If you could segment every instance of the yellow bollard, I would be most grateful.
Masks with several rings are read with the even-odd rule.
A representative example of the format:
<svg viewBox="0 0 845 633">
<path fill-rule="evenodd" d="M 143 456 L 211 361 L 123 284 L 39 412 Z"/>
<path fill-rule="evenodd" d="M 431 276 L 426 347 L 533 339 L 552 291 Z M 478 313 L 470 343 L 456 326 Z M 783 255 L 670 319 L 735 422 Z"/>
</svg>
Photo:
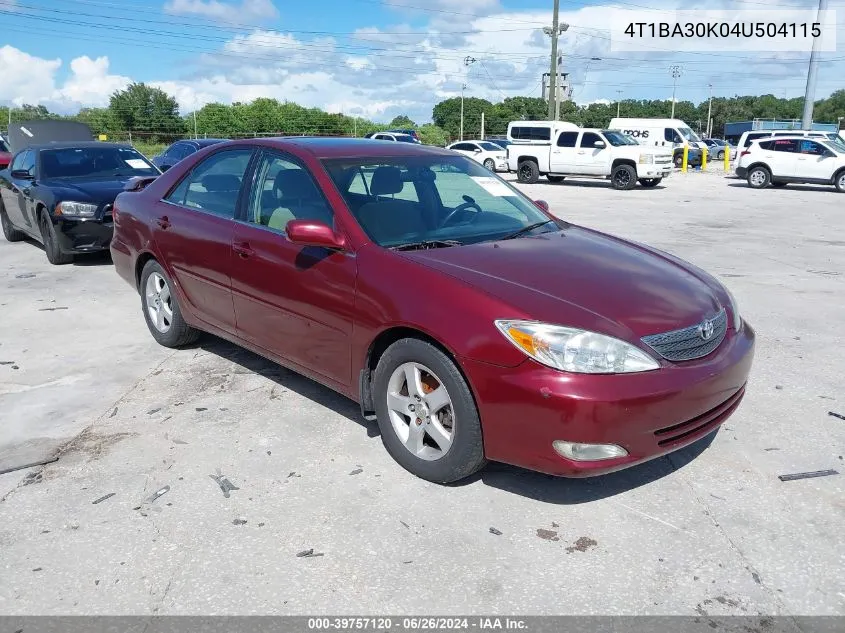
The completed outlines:
<svg viewBox="0 0 845 633">
<path fill-rule="evenodd" d="M 683 151 L 682 166 L 681 171 L 685 174 L 688 170 L 688 159 L 689 149 L 688 145 L 684 145 Z"/>
<path fill-rule="evenodd" d="M 724 168 L 725 172 L 730 172 L 730 165 L 731 151 L 730 147 L 726 146 L 724 156 Z"/>
<path fill-rule="evenodd" d="M 707 165 L 708 151 L 706 148 L 702 150 L 702 156 L 701 169 L 702 171 L 706 170 Z"/>
</svg>

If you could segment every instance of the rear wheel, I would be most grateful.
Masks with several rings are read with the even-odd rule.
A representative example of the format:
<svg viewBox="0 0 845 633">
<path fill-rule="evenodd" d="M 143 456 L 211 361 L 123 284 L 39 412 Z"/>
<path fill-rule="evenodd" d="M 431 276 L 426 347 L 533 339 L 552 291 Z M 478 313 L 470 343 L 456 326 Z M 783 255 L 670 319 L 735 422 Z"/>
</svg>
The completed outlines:
<svg viewBox="0 0 845 633">
<path fill-rule="evenodd" d="M 639 181 L 641 185 L 645 188 L 652 188 L 657 186 L 662 180 L 662 178 L 644 178 Z"/>
<path fill-rule="evenodd" d="M 758 189 L 766 188 L 771 182 L 771 173 L 764 167 L 759 166 L 753 168 L 748 172 L 747 179 L 748 183 L 751 188 Z"/>
<path fill-rule="evenodd" d="M 382 440 L 388 452 L 402 467 L 420 478 L 443 484 L 461 480 L 485 466 L 480 418 L 470 390 L 460 371 L 447 355 L 435 346 L 417 339 L 402 339 L 390 346 L 380 358 L 373 380 L 373 396 Z"/>
<path fill-rule="evenodd" d="M 5 239 L 10 242 L 17 242 L 23 240 L 25 237 L 24 233 L 14 228 L 1 202 L 0 203 L 0 224 L 2 224 L 2 229 Z"/>
<path fill-rule="evenodd" d="M 549 182 L 554 183 L 559 183 L 564 181 L 565 177 L 561 176 L 547 175 L 547 178 Z"/>
<path fill-rule="evenodd" d="M 485 168 L 492 172 L 495 172 L 495 164 L 493 160 L 489 158 L 485 160 L 483 164 Z"/>
<path fill-rule="evenodd" d="M 723 160 L 725 152 L 722 150 L 720 150 L 717 154 L 717 159 L 719 160 Z"/>
<path fill-rule="evenodd" d="M 177 348 L 193 342 L 198 338 L 200 331 L 188 325 L 183 317 L 177 300 L 172 291 L 172 285 L 161 265 L 156 260 L 150 260 L 144 267 L 141 276 L 140 285 L 142 310 L 150 332 L 159 344 L 171 348 Z"/>
<path fill-rule="evenodd" d="M 683 166 L 683 158 L 682 154 L 676 154 L 673 159 L 675 167 L 680 168 Z"/>
<path fill-rule="evenodd" d="M 637 181 L 635 169 L 629 165 L 619 165 L 613 169 L 611 176 L 611 183 L 614 188 L 620 190 L 630 190 L 636 185 Z"/>
<path fill-rule="evenodd" d="M 540 174 L 538 164 L 532 161 L 524 161 L 519 164 L 517 172 L 519 182 L 527 184 L 533 184 L 538 182 Z"/>
<path fill-rule="evenodd" d="M 845 193 L 845 170 L 841 170 L 835 177 L 835 185 L 836 189 L 840 192 Z"/>
<path fill-rule="evenodd" d="M 45 210 L 40 217 L 40 229 L 48 261 L 54 265 L 64 265 L 73 262 L 73 255 L 62 252 L 54 226 Z"/>
</svg>

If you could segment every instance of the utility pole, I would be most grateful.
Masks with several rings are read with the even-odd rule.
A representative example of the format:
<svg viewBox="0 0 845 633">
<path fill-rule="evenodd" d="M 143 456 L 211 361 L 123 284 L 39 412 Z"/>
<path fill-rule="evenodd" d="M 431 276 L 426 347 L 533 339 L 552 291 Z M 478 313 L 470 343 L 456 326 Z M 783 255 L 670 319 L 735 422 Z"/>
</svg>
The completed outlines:
<svg viewBox="0 0 845 633">
<path fill-rule="evenodd" d="M 618 96 L 617 101 L 617 118 L 621 117 L 620 116 L 621 94 L 622 96 L 623 91 L 622 90 L 618 90 L 616 91 Z"/>
<path fill-rule="evenodd" d="M 813 120 L 814 98 L 817 79 L 818 65 L 818 55 L 821 44 L 821 37 L 815 37 L 813 43 L 810 59 L 806 85 L 805 98 L 802 122 L 802 129 L 807 130 L 811 129 Z M 828 4 L 827 0 L 819 0 L 819 5 L 817 17 L 817 22 L 822 22 Z"/>
<path fill-rule="evenodd" d="M 465 80 L 462 84 L 461 93 L 460 124 L 460 129 L 459 140 L 463 142 L 464 132 L 464 92 L 467 88 L 466 78 L 468 73 L 468 69 L 465 73 Z M 464 66 L 468 68 L 471 64 L 476 62 L 477 60 L 470 56 L 464 57 Z"/>
<path fill-rule="evenodd" d="M 481 125 L 480 136 L 480 140 L 484 140 L 485 138 L 485 114 L 482 110 L 481 115 Z"/>
<path fill-rule="evenodd" d="M 711 130 L 711 123 L 712 101 L 712 84 L 708 84 L 709 89 L 709 93 L 708 112 L 706 126 L 706 132 L 707 138 L 710 138 L 712 133 Z"/>
<path fill-rule="evenodd" d="M 196 110 L 194 110 L 193 115 L 194 131 L 195 139 L 198 139 L 197 118 L 196 114 Z"/>
<path fill-rule="evenodd" d="M 12 107 L 11 102 L 8 108 L 8 119 L 7 134 L 10 134 L 11 129 L 12 117 Z"/>
<path fill-rule="evenodd" d="M 672 99 L 671 114 L 670 118 L 674 119 L 675 113 L 675 100 L 677 79 L 681 76 L 681 68 L 677 65 L 672 65 L 670 69 L 673 79 L 673 88 Z"/>
<path fill-rule="evenodd" d="M 558 40 L 559 36 L 569 28 L 568 24 L 559 24 L 559 0 L 554 0 L 552 28 L 544 27 L 543 32 L 551 37 L 552 43 L 549 94 L 549 103 L 548 114 L 549 120 L 556 120 L 558 95 Z"/>
</svg>

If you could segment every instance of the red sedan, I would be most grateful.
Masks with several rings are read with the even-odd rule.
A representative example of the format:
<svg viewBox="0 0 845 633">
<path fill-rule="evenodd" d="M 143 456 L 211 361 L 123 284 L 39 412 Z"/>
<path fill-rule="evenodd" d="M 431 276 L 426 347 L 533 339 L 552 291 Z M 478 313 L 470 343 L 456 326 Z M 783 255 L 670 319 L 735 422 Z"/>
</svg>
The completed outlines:
<svg viewBox="0 0 845 633">
<path fill-rule="evenodd" d="M 116 269 L 140 294 L 142 312 L 153 337 L 168 348 L 186 345 L 204 331 L 227 339 L 308 376 L 359 402 L 363 416 L 376 416 L 385 447 L 401 466 L 424 479 L 444 483 L 465 478 L 493 459 L 556 475 L 582 477 L 615 471 L 679 449 L 715 431 L 741 404 L 752 361 L 755 337 L 728 290 L 709 274 L 668 254 L 562 221 L 478 164 L 453 152 L 416 145 L 366 140 L 295 138 L 227 142 L 202 150 L 155 179 L 146 179 L 116 199 L 111 250 Z"/>
</svg>

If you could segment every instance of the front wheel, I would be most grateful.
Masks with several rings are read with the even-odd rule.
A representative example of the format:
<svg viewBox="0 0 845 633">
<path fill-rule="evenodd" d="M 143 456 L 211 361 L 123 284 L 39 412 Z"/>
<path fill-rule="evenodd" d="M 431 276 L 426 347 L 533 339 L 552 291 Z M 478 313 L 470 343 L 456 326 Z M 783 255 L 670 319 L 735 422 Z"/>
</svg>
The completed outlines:
<svg viewBox="0 0 845 633">
<path fill-rule="evenodd" d="M 723 160 L 725 155 L 724 151 L 719 151 L 717 155 L 717 159 L 719 160 Z"/>
<path fill-rule="evenodd" d="M 73 255 L 62 252 L 60 244 L 53 223 L 45 211 L 41 214 L 40 221 L 40 229 L 47 259 L 52 265 L 64 265 L 73 262 Z"/>
<path fill-rule="evenodd" d="M 662 178 L 644 178 L 639 181 L 641 185 L 645 188 L 652 188 L 657 186 L 662 180 Z"/>
<path fill-rule="evenodd" d="M 623 190 L 630 190 L 636 185 L 637 181 L 635 169 L 629 165 L 619 165 L 613 169 L 611 176 L 611 184 L 614 189 Z"/>
<path fill-rule="evenodd" d="M 526 184 L 533 184 L 538 182 L 540 174 L 538 164 L 532 161 L 524 161 L 518 165 L 517 175 L 519 182 Z"/>
<path fill-rule="evenodd" d="M 767 187 L 771 182 L 771 173 L 764 167 L 755 167 L 750 170 L 747 176 L 747 180 L 750 187 L 756 189 L 762 189 Z"/>
<path fill-rule="evenodd" d="M 835 186 L 837 190 L 842 193 L 845 193 L 845 169 L 835 176 Z"/>
<path fill-rule="evenodd" d="M 489 158 L 485 160 L 483 164 L 485 168 L 492 172 L 495 172 L 495 164 L 493 160 Z"/>
<path fill-rule="evenodd" d="M 177 300 L 172 291 L 172 286 L 164 270 L 157 261 L 151 260 L 145 266 L 141 275 L 140 285 L 142 309 L 149 331 L 158 343 L 168 348 L 177 348 L 193 342 L 198 338 L 200 332 L 187 324 L 183 317 Z"/>
<path fill-rule="evenodd" d="M 460 480 L 483 468 L 485 464 L 480 417 L 468 385 L 453 361 L 437 347 L 418 339 L 401 339 L 389 347 L 380 359 L 373 378 L 373 397 L 382 440 L 387 451 L 401 466 L 416 476 L 436 483 L 445 484 Z"/>
<path fill-rule="evenodd" d="M 675 167 L 680 168 L 683 166 L 683 157 L 680 153 L 674 157 L 674 163 Z"/>
<path fill-rule="evenodd" d="M 564 181 L 565 177 L 563 176 L 547 175 L 547 178 L 549 182 L 554 183 L 559 183 Z"/>
</svg>

